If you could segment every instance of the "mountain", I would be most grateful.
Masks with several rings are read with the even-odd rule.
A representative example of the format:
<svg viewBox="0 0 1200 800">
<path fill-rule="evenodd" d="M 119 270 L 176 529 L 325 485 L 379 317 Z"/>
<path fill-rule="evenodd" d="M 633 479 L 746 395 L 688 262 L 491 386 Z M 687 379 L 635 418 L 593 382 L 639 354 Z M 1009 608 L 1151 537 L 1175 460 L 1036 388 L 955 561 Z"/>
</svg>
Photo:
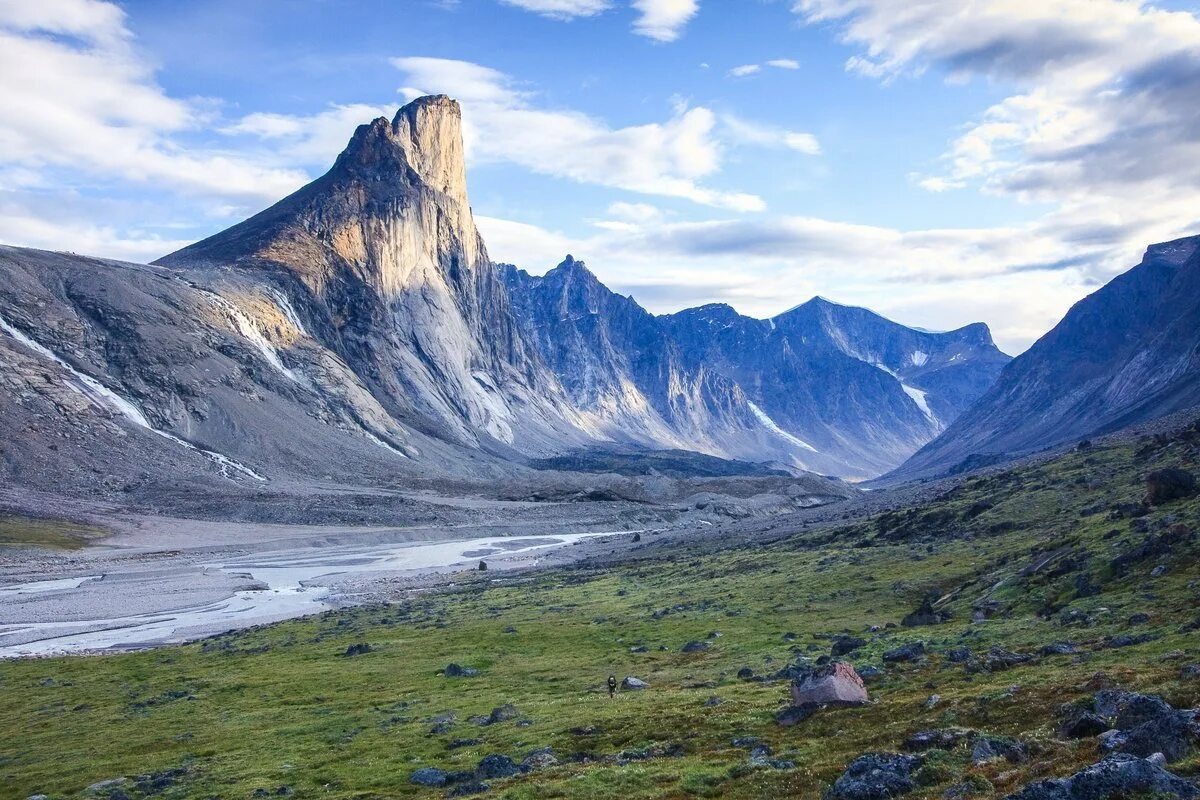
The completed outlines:
<svg viewBox="0 0 1200 800">
<path fill-rule="evenodd" d="M 581 412 L 609 437 L 661 447 L 688 447 L 735 458 L 778 461 L 794 467 L 851 477 L 869 477 L 894 467 L 940 431 L 988 387 L 1008 358 L 995 347 L 984 324 L 946 333 L 930 333 L 901 326 L 864 309 L 846 307 L 818 298 L 768 321 L 742 316 L 728 305 L 714 304 L 664 316 L 653 316 L 630 298 L 611 293 L 579 260 L 569 257 L 541 278 L 510 266 L 501 267 L 520 324 Z"/>
<path fill-rule="evenodd" d="M 274 282 L 297 306 L 310 310 L 313 335 L 366 379 L 374 395 L 394 415 L 432 435 L 462 444 L 504 452 L 516 442 L 523 452 L 538 453 L 560 447 L 564 439 L 584 441 L 553 378 L 530 353 L 515 327 L 506 294 L 475 226 L 467 196 L 460 109 L 456 101 L 441 95 L 420 98 L 401 108 L 392 121 L 381 118 L 360 127 L 328 173 L 283 200 L 238 225 L 159 260 L 156 264 L 192 270 L 223 268 L 264 273 L 256 279 Z"/>
<path fill-rule="evenodd" d="M 890 478 L 900 480 L 936 475 L 1112 431 L 1200 404 L 1200 236 L 1150 246 L 1141 263 L 1073 306 L 1059 324 L 1004 369 L 994 386 L 939 437 L 921 449 Z"/>
<path fill-rule="evenodd" d="M 928 440 L 984 388 L 1004 358 L 981 325 L 942 335 L 906 329 L 869 312 L 816 300 L 770 321 L 755 320 L 718 305 L 659 317 L 609 290 L 574 258 L 539 278 L 491 261 L 475 225 L 467 194 L 460 107 L 446 96 L 430 96 L 358 128 L 328 172 L 258 215 L 148 265 L 0 246 L 0 473 L 11 484 L 51 492 L 195 505 L 205 492 L 299 508 L 292 492 L 342 492 L 342 487 L 463 486 L 521 477 L 541 464 L 640 464 L 640 449 L 686 451 L 757 464 L 757 472 L 810 470 L 858 479 L 887 471 Z M 749 466 L 704 464 L 711 474 Z M 670 455 L 673 468 L 704 460 Z"/>
</svg>

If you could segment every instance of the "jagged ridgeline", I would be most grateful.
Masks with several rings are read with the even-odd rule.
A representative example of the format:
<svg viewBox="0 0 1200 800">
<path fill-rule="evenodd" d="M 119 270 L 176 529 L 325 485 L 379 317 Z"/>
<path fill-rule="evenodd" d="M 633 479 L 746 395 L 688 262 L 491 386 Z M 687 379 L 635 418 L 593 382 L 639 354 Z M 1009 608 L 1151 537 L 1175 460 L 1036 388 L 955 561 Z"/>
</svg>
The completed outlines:
<svg viewBox="0 0 1200 800">
<path fill-rule="evenodd" d="M 533 461 L 610 447 L 685 450 L 788 469 L 863 479 L 893 468 L 946 427 L 985 390 L 1006 361 L 982 324 L 943 334 L 908 329 L 869 312 L 817 299 L 770 320 L 751 319 L 718 305 L 657 317 L 608 289 L 571 257 L 542 278 L 491 263 L 468 202 L 459 105 L 446 96 L 431 96 L 360 127 L 329 172 L 260 214 L 147 266 L 19 248 L 0 248 L 0 355 L 6 391 L 0 397 L 2 440 L 5 478 L 36 489 L 118 493 L 139 486 L 255 485 L 329 478 L 368 485 L 400 476 L 483 480 L 520 473 Z"/>
</svg>

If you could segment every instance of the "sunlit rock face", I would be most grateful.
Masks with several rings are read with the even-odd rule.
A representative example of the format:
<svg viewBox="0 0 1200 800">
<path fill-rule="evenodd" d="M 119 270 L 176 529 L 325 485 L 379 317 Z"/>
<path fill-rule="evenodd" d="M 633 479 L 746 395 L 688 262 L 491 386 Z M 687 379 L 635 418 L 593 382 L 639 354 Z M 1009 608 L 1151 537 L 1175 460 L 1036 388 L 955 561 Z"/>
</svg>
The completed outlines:
<svg viewBox="0 0 1200 800">
<path fill-rule="evenodd" d="M 537 454 L 586 437 L 552 376 L 525 344 L 514 325 L 505 290 L 489 260 L 468 203 L 459 105 L 445 96 L 422 97 L 400 109 L 392 121 L 381 118 L 360 127 L 328 173 L 272 207 L 234 227 L 160 260 L 170 266 L 209 269 L 222 266 L 266 271 L 315 315 L 315 334 L 369 381 L 380 401 L 396 415 L 432 435 L 467 444 Z"/>
</svg>

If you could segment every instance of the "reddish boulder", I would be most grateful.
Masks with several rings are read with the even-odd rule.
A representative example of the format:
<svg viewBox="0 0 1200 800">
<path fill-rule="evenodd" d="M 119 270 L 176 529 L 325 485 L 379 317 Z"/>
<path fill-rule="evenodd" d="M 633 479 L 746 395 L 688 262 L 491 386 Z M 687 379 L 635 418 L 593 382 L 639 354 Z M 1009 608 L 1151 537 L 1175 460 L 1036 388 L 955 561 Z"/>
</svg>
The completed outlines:
<svg viewBox="0 0 1200 800">
<path fill-rule="evenodd" d="M 845 662 L 834 662 L 814 670 L 802 679 L 793 682 L 791 688 L 793 706 L 818 705 L 860 705 L 869 703 L 868 693 L 862 679 L 851 665 Z"/>
</svg>

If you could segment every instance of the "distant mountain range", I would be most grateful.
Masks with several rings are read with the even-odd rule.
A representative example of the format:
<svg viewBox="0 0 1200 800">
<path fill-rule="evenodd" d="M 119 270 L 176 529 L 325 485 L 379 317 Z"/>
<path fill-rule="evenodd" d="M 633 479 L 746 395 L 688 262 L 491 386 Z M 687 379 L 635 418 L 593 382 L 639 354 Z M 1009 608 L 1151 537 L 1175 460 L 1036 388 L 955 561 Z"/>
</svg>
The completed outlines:
<svg viewBox="0 0 1200 800">
<path fill-rule="evenodd" d="M 1005 367 L 995 385 L 941 435 L 920 450 L 889 478 L 903 480 L 960 471 L 1066 442 L 1110 432 L 1200 405 L 1200 239 L 1200 235 L 1149 247 L 1141 263 L 1073 306 L 1061 322 L 1028 350 Z"/>
<path fill-rule="evenodd" d="M 253 486 L 298 481 L 486 480 L 552 464 L 622 464 L 631 449 L 686 451 L 766 465 L 757 471 L 808 470 L 859 480 L 891 471 L 920 449 L 904 469 L 915 475 L 943 470 L 976 453 L 1009 452 L 1177 407 L 1195 390 L 1196 297 L 1195 240 L 1152 249 L 1145 265 L 1079 305 L 1057 330 L 1011 365 L 980 323 L 942 334 L 907 328 L 871 312 L 817 298 L 769 320 L 752 319 L 718 303 L 658 317 L 606 287 L 572 256 L 541 277 L 490 261 L 467 199 L 459 105 L 433 95 L 360 127 L 328 173 L 260 214 L 147 266 L 15 248 L 0 248 L 0 471 L 10 483 L 44 489 L 108 494 L 232 481 Z M 610 460 L 581 453 L 622 452 Z"/>
<path fill-rule="evenodd" d="M 740 315 L 728 305 L 714 304 L 663 316 L 650 315 L 631 298 L 612 293 L 579 261 L 569 257 L 541 278 L 507 265 L 502 268 L 514 309 L 526 335 L 556 375 L 573 403 L 609 436 L 654 446 L 686 447 L 743 459 L 769 460 L 831 474 L 861 478 L 888 470 L 938 433 L 988 387 L 1008 359 L 993 343 L 986 326 L 978 324 L 948 333 L 930 333 L 898 325 L 871 312 L 818 298 L 765 321 Z"/>
</svg>

